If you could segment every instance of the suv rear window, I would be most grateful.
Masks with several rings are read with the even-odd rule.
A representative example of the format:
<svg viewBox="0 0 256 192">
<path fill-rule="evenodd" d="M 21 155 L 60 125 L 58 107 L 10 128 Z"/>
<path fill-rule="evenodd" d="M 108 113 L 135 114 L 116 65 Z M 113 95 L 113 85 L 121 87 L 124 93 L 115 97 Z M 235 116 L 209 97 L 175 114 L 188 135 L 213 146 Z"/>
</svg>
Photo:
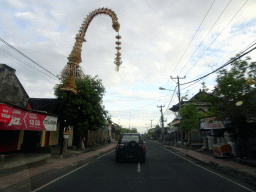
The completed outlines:
<svg viewBox="0 0 256 192">
<path fill-rule="evenodd" d="M 122 143 L 124 143 L 129 142 L 133 140 L 139 143 L 139 135 L 123 135 L 121 142 Z"/>
</svg>

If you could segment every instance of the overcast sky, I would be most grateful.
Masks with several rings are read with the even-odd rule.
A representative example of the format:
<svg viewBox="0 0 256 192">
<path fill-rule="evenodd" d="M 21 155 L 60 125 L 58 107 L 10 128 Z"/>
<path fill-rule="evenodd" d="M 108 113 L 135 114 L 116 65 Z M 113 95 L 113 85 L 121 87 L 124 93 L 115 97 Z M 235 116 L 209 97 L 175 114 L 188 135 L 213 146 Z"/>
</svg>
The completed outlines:
<svg viewBox="0 0 256 192">
<path fill-rule="evenodd" d="M 85 38 L 87 42 L 83 43 L 82 52 L 82 61 L 81 66 L 86 74 L 93 76 L 98 75 L 107 91 L 104 97 L 104 105 L 111 115 L 113 120 L 125 127 L 136 127 L 140 133 L 144 133 L 152 122 L 154 127 L 160 120 L 160 110 L 157 106 L 163 105 L 164 118 L 168 120 L 165 125 L 173 120 L 174 114 L 167 109 L 178 103 L 176 92 L 171 103 L 173 91 L 160 91 L 159 86 L 172 90 L 175 88 L 177 80 L 173 80 L 169 77 L 187 77 L 179 81 L 183 83 L 188 82 L 204 75 L 222 65 L 245 48 L 256 39 L 256 0 L 250 0 L 180 0 L 128 0 L 124 1 L 108 0 L 103 1 L 95 0 L 91 1 L 85 0 L 64 0 L 60 1 L 46 0 L 0 0 L 0 37 L 55 75 L 59 75 L 67 63 L 67 58 L 73 47 L 75 40 L 75 36 L 80 28 L 83 21 L 89 13 L 99 8 L 109 8 L 116 13 L 120 26 L 122 62 L 119 72 L 115 71 L 114 61 L 116 50 L 116 33 L 112 27 L 112 19 L 107 15 L 99 15 L 95 17 L 89 26 Z M 0 63 L 4 63 L 15 69 L 20 81 L 31 98 L 54 98 L 53 86 L 60 82 L 53 76 L 7 46 L 0 42 Z M 187 88 L 190 84 L 181 86 L 181 97 L 189 90 L 189 97 L 195 95 L 200 90 L 202 81 L 211 89 L 216 85 L 215 74 Z M 256 50 L 248 55 L 256 60 Z"/>
</svg>

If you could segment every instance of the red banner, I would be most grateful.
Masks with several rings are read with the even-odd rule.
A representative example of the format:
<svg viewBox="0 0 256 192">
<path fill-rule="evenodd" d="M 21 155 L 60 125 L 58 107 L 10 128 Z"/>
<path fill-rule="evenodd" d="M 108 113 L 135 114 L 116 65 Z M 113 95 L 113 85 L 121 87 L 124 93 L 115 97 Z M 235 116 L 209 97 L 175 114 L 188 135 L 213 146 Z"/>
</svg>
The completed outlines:
<svg viewBox="0 0 256 192">
<path fill-rule="evenodd" d="M 9 123 L 10 123 L 12 115 L 12 108 L 2 104 L 0 104 L 0 122 Z"/>
<path fill-rule="evenodd" d="M 0 104 L 0 109 L 4 108 L 2 109 L 4 110 L 0 110 L 2 119 L 0 126 L 0 130 L 36 130 L 38 131 L 51 129 L 48 131 L 56 131 L 57 123 L 57 117 L 41 113 L 37 113 L 20 109 L 18 108 L 13 107 L 9 107 L 3 104 Z M 11 111 L 11 114 L 9 118 L 10 113 L 6 113 L 10 111 Z M 1 111 L 5 111 L 4 113 Z M 51 119 L 50 123 L 49 119 Z"/>
</svg>

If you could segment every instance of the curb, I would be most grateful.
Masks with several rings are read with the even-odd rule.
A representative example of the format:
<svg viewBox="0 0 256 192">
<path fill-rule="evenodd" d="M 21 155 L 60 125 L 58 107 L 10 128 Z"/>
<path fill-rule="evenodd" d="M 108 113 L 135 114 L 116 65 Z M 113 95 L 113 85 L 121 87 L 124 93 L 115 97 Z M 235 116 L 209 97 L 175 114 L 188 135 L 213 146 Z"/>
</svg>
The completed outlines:
<svg viewBox="0 0 256 192">
<path fill-rule="evenodd" d="M 154 141 L 154 142 L 159 144 L 164 147 L 171 150 L 172 151 L 181 155 L 184 157 L 188 157 L 194 160 L 198 161 L 203 164 L 207 166 L 209 166 L 225 174 L 233 177 L 237 179 L 245 182 L 250 184 L 251 185 L 256 186 L 256 176 L 249 173 L 225 166 L 219 164 L 211 161 L 208 163 L 200 160 L 187 154 L 174 149 L 170 146 L 167 146 L 160 143 L 156 141 Z"/>
</svg>

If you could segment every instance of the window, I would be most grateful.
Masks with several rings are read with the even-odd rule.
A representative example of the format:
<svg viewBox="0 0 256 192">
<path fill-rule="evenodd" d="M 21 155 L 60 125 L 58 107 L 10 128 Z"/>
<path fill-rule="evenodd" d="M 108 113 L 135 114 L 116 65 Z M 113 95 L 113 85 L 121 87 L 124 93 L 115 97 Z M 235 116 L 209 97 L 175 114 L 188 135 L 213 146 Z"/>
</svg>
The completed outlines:
<svg viewBox="0 0 256 192">
<path fill-rule="evenodd" d="M 122 143 L 129 142 L 133 140 L 137 142 L 139 142 L 139 135 L 123 135 L 121 142 Z"/>
</svg>

